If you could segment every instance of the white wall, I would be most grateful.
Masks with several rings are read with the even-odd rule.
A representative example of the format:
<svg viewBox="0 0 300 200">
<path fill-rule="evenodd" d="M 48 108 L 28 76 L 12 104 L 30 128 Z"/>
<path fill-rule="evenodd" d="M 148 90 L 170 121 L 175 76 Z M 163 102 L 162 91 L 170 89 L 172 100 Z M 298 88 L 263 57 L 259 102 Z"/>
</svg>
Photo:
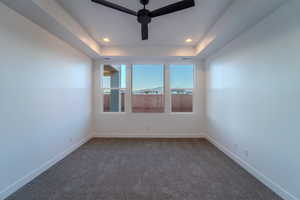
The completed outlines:
<svg viewBox="0 0 300 200">
<path fill-rule="evenodd" d="M 94 131 L 96 136 L 105 137 L 178 137 L 196 137 L 203 136 L 202 134 L 205 129 L 205 103 L 204 105 L 205 97 L 205 80 L 203 68 L 203 64 L 196 64 L 197 82 L 194 95 L 195 104 L 194 113 L 188 114 L 156 113 L 103 113 L 101 111 L 101 93 L 99 89 L 100 71 L 99 71 L 101 63 L 97 63 L 94 67 L 95 99 L 94 97 L 95 116 Z M 138 63 L 158 63 L 167 64 L 164 61 L 142 61 Z"/>
<path fill-rule="evenodd" d="M 278 193 L 287 199 L 300 199 L 300 156 L 300 131 L 300 61 L 299 57 L 300 47 L 300 3 L 296 0 L 291 0 L 244 34 L 230 43 L 216 55 L 208 60 L 208 75 L 207 82 L 208 92 L 207 99 L 208 131 L 213 140 L 243 161 L 250 170 Z"/>
<path fill-rule="evenodd" d="M 89 137 L 91 118 L 91 76 L 92 68 L 90 59 L 65 43 L 0 3 L 0 120 L 0 200 L 46 168 L 51 162 L 61 157 L 75 146 Z"/>
</svg>

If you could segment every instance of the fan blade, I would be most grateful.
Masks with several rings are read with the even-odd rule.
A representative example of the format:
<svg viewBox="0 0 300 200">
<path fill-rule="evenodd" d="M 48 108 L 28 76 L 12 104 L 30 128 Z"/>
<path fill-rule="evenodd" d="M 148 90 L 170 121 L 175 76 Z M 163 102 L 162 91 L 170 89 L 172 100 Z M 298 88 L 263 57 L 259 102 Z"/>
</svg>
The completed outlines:
<svg viewBox="0 0 300 200">
<path fill-rule="evenodd" d="M 150 15 L 152 17 L 156 17 L 167 14 L 171 13 L 185 9 L 195 6 L 195 4 L 194 0 L 184 0 L 167 6 L 166 7 L 160 8 L 151 12 Z"/>
<path fill-rule="evenodd" d="M 140 25 L 142 25 L 141 29 L 142 27 L 141 33 L 142 31 L 142 40 L 148 40 L 148 23 L 143 23 Z"/>
<path fill-rule="evenodd" d="M 124 12 L 131 15 L 137 16 L 137 12 L 134 11 L 129 9 L 113 3 L 109 2 L 105 0 L 92 0 L 92 2 L 100 4 L 104 6 L 110 7 L 110 8 L 118 10 L 122 12 Z"/>
</svg>

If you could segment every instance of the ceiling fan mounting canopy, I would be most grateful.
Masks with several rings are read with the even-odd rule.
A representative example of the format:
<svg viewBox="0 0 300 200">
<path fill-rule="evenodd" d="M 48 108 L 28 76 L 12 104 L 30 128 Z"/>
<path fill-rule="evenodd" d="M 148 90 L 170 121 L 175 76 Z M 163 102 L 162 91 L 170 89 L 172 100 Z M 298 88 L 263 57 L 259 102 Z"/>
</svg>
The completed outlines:
<svg viewBox="0 0 300 200">
<path fill-rule="evenodd" d="M 146 5 L 149 3 L 149 0 L 140 0 L 141 4 Z"/>
<path fill-rule="evenodd" d="M 145 8 L 145 6 L 149 3 L 149 0 L 140 0 L 140 3 L 143 4 L 144 8 L 140 10 L 137 12 L 124 7 L 110 2 L 106 0 L 91 0 L 91 1 L 116 10 L 132 15 L 137 17 L 137 21 L 141 24 L 142 40 L 148 40 L 148 26 L 151 21 L 152 18 L 168 14 L 196 6 L 194 0 L 183 0 L 155 10 L 154 11 L 150 11 Z"/>
<path fill-rule="evenodd" d="M 149 24 L 151 22 L 150 11 L 145 9 L 141 9 L 143 10 L 139 10 L 137 14 L 138 18 L 137 17 L 138 22 L 142 24 L 145 23 Z"/>
</svg>

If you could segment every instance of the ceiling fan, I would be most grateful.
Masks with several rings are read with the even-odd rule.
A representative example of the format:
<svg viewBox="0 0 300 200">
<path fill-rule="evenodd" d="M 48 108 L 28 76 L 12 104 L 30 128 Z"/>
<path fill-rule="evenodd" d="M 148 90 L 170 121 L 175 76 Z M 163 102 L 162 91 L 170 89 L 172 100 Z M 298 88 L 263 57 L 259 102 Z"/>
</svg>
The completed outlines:
<svg viewBox="0 0 300 200">
<path fill-rule="evenodd" d="M 137 16 L 137 20 L 141 25 L 142 40 L 148 40 L 148 25 L 151 21 L 152 18 L 171 13 L 185 9 L 195 6 L 195 4 L 194 0 L 183 0 L 173 4 L 151 11 L 147 10 L 146 6 L 149 2 L 149 0 L 140 0 L 140 2 L 145 7 L 137 12 L 124 7 L 110 2 L 105 0 L 93 0 L 91 1 L 120 11 L 134 16 Z"/>
</svg>

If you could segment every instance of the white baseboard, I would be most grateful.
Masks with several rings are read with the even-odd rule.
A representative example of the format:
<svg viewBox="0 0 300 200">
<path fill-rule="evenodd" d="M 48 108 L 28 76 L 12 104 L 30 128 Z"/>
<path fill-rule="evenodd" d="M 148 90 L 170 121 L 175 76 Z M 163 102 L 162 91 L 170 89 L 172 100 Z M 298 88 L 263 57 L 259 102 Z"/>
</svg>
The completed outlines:
<svg viewBox="0 0 300 200">
<path fill-rule="evenodd" d="M 207 140 L 217 147 L 220 150 L 237 163 L 247 171 L 259 180 L 273 191 L 284 199 L 287 200 L 299 200 L 299 199 L 287 191 L 282 187 L 266 176 L 261 172 L 246 161 L 242 159 L 242 158 L 219 143 L 214 139 L 206 134 L 206 136 Z"/>
<path fill-rule="evenodd" d="M 136 133 L 132 134 L 124 133 L 101 133 L 95 132 L 94 134 L 93 132 L 93 137 L 98 138 L 206 138 L 206 135 L 201 133 L 192 133 L 180 134 L 162 133 Z"/>
<path fill-rule="evenodd" d="M 38 176 L 44 172 L 58 162 L 64 158 L 92 138 L 90 135 L 79 142 L 75 144 L 74 144 L 66 150 L 43 164 L 39 167 L 35 169 L 6 188 L 4 190 L 0 191 L 0 200 L 3 200 L 31 181 Z"/>
</svg>

